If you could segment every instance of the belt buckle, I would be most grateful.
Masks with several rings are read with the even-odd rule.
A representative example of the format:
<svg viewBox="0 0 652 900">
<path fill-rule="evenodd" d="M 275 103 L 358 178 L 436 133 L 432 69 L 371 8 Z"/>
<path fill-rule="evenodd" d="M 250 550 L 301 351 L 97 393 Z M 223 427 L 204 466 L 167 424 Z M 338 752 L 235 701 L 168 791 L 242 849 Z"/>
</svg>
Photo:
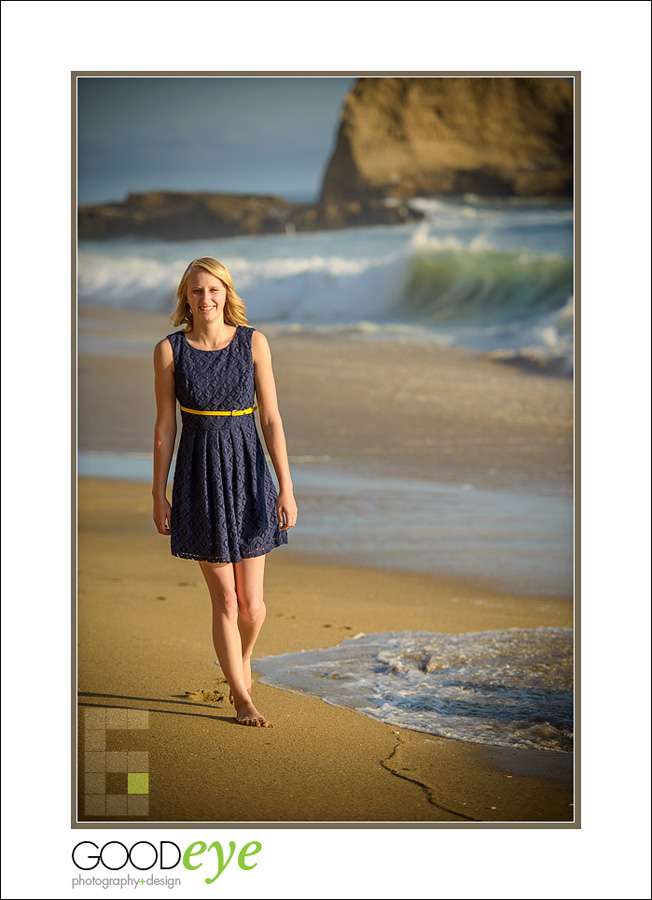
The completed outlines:
<svg viewBox="0 0 652 900">
<path fill-rule="evenodd" d="M 242 415 L 244 414 L 244 410 L 235 410 L 237 411 L 232 411 L 231 414 L 233 416 L 237 416 Z"/>
</svg>

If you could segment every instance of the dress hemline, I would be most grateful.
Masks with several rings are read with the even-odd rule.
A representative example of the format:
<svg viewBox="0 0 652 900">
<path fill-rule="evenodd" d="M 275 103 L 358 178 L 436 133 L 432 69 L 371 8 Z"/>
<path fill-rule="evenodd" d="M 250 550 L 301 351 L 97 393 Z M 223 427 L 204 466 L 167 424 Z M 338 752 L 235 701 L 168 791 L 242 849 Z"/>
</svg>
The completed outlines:
<svg viewBox="0 0 652 900">
<path fill-rule="evenodd" d="M 263 549 L 258 549 L 249 553 L 234 554 L 238 558 L 233 558 L 233 554 L 229 559 L 222 556 L 214 556 L 208 557 L 183 551 L 174 552 L 170 551 L 172 556 L 178 558 L 201 562 L 218 563 L 236 563 L 241 562 L 246 559 L 255 558 L 265 555 L 281 546 L 287 546 L 288 542 L 286 539 Z"/>
</svg>

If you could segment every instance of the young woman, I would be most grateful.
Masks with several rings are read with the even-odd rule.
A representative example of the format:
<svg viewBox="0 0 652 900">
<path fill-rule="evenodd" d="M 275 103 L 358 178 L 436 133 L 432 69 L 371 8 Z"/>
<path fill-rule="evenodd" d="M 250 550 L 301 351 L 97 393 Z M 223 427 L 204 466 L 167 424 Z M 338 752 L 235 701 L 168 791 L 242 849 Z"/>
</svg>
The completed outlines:
<svg viewBox="0 0 652 900">
<path fill-rule="evenodd" d="M 265 554 L 288 541 L 287 530 L 296 524 L 297 514 L 282 422 L 279 413 L 269 345 L 263 334 L 247 324 L 244 302 L 236 294 L 229 271 L 216 258 L 204 257 L 190 262 L 177 289 L 177 306 L 170 323 L 183 329 L 168 335 L 155 346 L 154 361 L 157 414 L 154 445 L 153 516 L 158 532 L 171 537 L 171 555 L 198 561 L 210 593 L 213 612 L 213 641 L 218 660 L 229 685 L 238 723 L 267 728 L 268 724 L 251 700 L 251 655 L 266 614 L 263 593 Z M 176 401 L 181 409 L 182 428 L 173 480 L 172 507 L 166 498 L 166 486 L 176 438 Z M 278 495 L 267 464 L 254 419 L 254 410 L 258 408 L 262 431 L 278 480 Z"/>
</svg>

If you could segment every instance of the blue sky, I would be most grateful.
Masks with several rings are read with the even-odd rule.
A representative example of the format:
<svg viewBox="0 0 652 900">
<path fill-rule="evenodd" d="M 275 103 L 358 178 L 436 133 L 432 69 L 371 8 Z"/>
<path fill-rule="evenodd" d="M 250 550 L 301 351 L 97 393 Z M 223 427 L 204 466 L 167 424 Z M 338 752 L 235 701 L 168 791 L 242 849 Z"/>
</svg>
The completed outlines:
<svg viewBox="0 0 652 900">
<path fill-rule="evenodd" d="M 355 82 L 355 77 L 162 77 L 89 77 L 78 78 L 78 180 L 80 204 L 122 200 L 128 192 L 158 189 L 179 190 L 200 190 L 245 193 L 273 193 L 305 200 L 317 194 L 336 139 L 340 111 L 346 95 Z"/>
</svg>

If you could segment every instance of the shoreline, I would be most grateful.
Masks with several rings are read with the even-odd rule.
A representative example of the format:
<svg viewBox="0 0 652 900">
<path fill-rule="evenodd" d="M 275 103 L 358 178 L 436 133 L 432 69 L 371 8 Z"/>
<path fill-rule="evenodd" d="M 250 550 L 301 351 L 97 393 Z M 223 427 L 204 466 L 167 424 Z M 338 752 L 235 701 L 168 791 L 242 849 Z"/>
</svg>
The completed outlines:
<svg viewBox="0 0 652 900">
<path fill-rule="evenodd" d="M 255 681 L 254 699 L 274 729 L 236 728 L 229 700 L 204 700 L 223 693 L 210 636 L 210 601 L 197 563 L 174 558 L 152 523 L 149 483 L 79 478 L 78 562 L 79 819 L 85 823 L 184 822 L 430 823 L 549 822 L 573 828 L 575 754 L 470 744 L 391 726 L 351 710 Z M 329 516 L 336 528 L 347 508 L 354 525 L 362 494 L 380 505 L 377 520 L 390 537 L 398 526 L 410 541 L 410 529 L 396 523 L 386 502 L 393 489 L 410 516 L 411 495 L 400 479 L 427 482 L 457 496 L 467 518 L 485 490 L 491 502 L 504 490 L 539 498 L 524 513 L 536 523 L 535 548 L 545 567 L 550 540 L 567 549 L 566 525 L 556 512 L 541 523 L 536 515 L 572 497 L 573 447 L 573 392 L 571 382 L 524 372 L 461 348 L 348 339 L 344 336 L 280 333 L 268 328 L 276 383 L 290 458 L 324 462 L 349 475 L 337 484 L 306 482 L 317 539 Z M 255 650 L 259 658 L 334 645 L 359 632 L 426 631 L 454 634 L 517 627 L 574 626 L 571 587 L 557 596 L 525 592 L 525 581 L 508 591 L 491 582 L 489 560 L 507 554 L 510 571 L 521 563 L 491 505 L 485 505 L 484 525 L 493 537 L 474 575 L 455 576 L 366 565 L 364 546 L 383 564 L 380 546 L 361 539 L 358 563 L 283 546 L 267 555 L 265 583 L 267 618 Z M 93 350 L 78 356 L 80 452 L 151 453 L 155 415 L 152 356 L 154 344 L 172 330 L 164 314 L 85 308 L 80 313 L 80 346 Z M 447 535 L 470 554 L 466 524 L 442 519 L 443 503 L 413 524 L 445 555 Z M 110 770 L 132 757 L 148 764 L 149 792 L 129 814 L 109 818 L 120 794 L 127 804 L 126 773 Z M 149 725 L 137 731 L 127 726 L 139 709 Z M 119 724 L 101 733 L 90 727 L 95 717 Z M 365 490 L 350 492 L 351 475 Z M 295 536 L 300 543 L 301 513 Z"/>
<path fill-rule="evenodd" d="M 356 712 L 255 681 L 255 699 L 275 727 L 271 729 L 236 728 L 229 702 L 198 702 L 185 694 L 221 690 L 210 637 L 210 605 L 199 569 L 190 561 L 175 559 L 152 524 L 148 488 L 135 483 L 81 479 L 79 483 L 79 654 L 78 661 L 80 822 L 109 822 L 339 822 L 358 825 L 367 822 L 573 822 L 573 754 L 511 749 L 449 740 L 381 723 Z M 259 657 L 336 644 L 359 631 L 426 630 L 454 633 L 512 627 L 573 624 L 572 602 L 546 598 L 544 602 L 494 591 L 479 579 L 450 578 L 314 562 L 284 547 L 268 554 L 265 585 L 268 616 L 255 650 Z M 148 710 L 149 728 L 142 731 L 106 731 L 106 753 L 149 753 L 150 790 L 146 816 L 84 815 L 85 786 L 102 780 L 84 771 L 87 748 L 86 711 L 105 710 Z M 107 771 L 103 780 L 107 794 L 119 790 L 119 775 Z"/>
<path fill-rule="evenodd" d="M 339 469 L 330 461 L 299 462 L 290 455 L 295 497 L 300 507 L 301 525 L 292 536 L 292 549 L 318 562 L 379 568 L 393 571 L 480 578 L 502 591 L 570 598 L 572 594 L 572 520 L 570 499 L 549 494 L 540 496 L 514 489 L 478 489 L 469 484 L 442 484 L 422 479 L 372 476 Z M 153 454 L 82 452 L 78 456 L 78 475 L 83 478 L 116 479 L 150 485 Z M 172 475 L 167 492 L 172 501 Z"/>
<path fill-rule="evenodd" d="M 353 340 L 340 334 L 288 334 L 265 327 L 264 333 L 269 336 L 279 403 L 290 457 L 329 458 L 341 469 L 386 477 L 396 476 L 448 483 L 470 483 L 479 488 L 517 488 L 542 493 L 571 494 L 573 477 L 573 388 L 572 381 L 528 372 L 465 348 L 401 342 Z M 152 357 L 155 343 L 173 330 L 166 315 L 139 311 L 85 307 L 80 311 L 79 398 L 79 450 L 151 452 L 155 414 Z M 84 342 L 88 340 L 93 353 L 83 353 Z"/>
</svg>

